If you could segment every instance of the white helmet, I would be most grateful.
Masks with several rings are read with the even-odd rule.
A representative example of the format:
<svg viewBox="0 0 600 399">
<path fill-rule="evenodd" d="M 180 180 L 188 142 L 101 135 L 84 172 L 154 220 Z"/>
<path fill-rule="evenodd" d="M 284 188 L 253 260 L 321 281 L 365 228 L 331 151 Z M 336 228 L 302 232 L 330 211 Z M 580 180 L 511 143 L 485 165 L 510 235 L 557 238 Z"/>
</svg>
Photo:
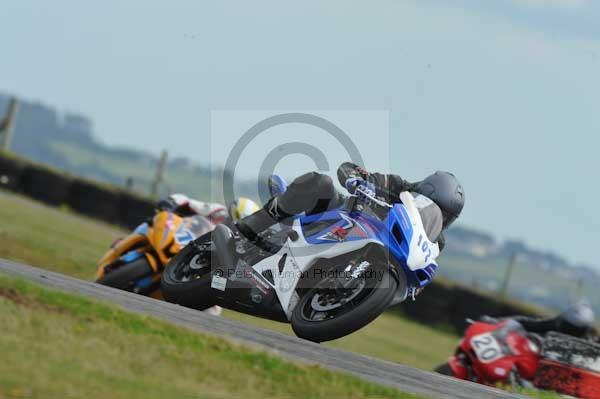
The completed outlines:
<svg viewBox="0 0 600 399">
<path fill-rule="evenodd" d="M 254 213 L 261 208 L 253 201 L 249 199 L 244 197 L 240 197 L 237 201 L 232 202 L 229 207 L 229 213 L 233 221 L 237 221 Z"/>
<path fill-rule="evenodd" d="M 595 320 L 595 315 L 590 303 L 586 300 L 581 300 L 571 305 L 567 310 L 565 310 L 561 315 L 562 319 L 574 326 L 579 328 L 586 329 L 594 326 Z"/>
</svg>

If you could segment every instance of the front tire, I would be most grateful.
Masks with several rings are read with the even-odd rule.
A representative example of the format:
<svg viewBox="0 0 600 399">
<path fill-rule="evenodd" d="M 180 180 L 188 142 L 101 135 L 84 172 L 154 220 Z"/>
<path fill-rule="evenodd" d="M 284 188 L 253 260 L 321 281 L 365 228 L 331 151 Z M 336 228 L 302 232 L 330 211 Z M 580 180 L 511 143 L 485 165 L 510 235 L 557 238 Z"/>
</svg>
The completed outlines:
<svg viewBox="0 0 600 399">
<path fill-rule="evenodd" d="M 434 370 L 437 373 L 448 376 L 454 376 L 454 374 L 448 362 L 446 362 L 436 367 Z"/>
<path fill-rule="evenodd" d="M 131 262 L 123 265 L 114 270 L 111 271 L 96 281 L 97 283 L 119 289 L 130 291 L 132 291 L 140 280 L 153 274 L 153 270 L 146 258 L 144 256 Z"/>
<path fill-rule="evenodd" d="M 370 278 L 364 277 L 365 283 L 363 290 L 367 291 L 352 300 L 358 302 L 342 305 L 350 308 L 343 310 L 339 310 L 337 314 L 319 320 L 314 316 L 315 310 L 315 298 L 319 299 L 320 291 L 324 291 L 318 284 L 304 293 L 293 311 L 291 319 L 292 328 L 298 337 L 317 342 L 322 342 L 337 339 L 352 333 L 367 325 L 381 314 L 389 305 L 393 299 L 399 284 L 386 266 L 373 269 L 375 276 Z M 366 273 L 372 276 L 374 273 Z"/>
<path fill-rule="evenodd" d="M 166 301 L 188 307 L 200 310 L 204 310 L 214 305 L 210 302 L 211 284 L 211 253 L 205 254 L 204 264 L 199 263 L 190 269 L 190 265 L 195 264 L 200 259 L 197 257 L 202 255 L 193 242 L 185 247 L 170 260 L 163 273 L 161 283 L 163 296 Z"/>
</svg>

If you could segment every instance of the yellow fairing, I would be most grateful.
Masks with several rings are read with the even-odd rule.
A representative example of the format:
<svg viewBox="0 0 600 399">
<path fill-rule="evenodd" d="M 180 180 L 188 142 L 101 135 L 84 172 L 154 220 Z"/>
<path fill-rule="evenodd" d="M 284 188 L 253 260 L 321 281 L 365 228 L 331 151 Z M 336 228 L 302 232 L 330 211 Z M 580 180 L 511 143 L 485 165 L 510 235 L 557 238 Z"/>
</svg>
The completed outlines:
<svg viewBox="0 0 600 399">
<path fill-rule="evenodd" d="M 127 236 L 115 244 L 100 260 L 97 265 L 96 280 L 100 279 L 104 276 L 106 267 L 112 264 L 129 251 L 136 249 L 143 252 L 150 265 L 156 273 L 155 277 L 160 278 L 160 273 L 171 257 L 182 248 L 174 239 L 175 233 L 184 220 L 180 217 L 167 211 L 163 211 L 156 214 L 153 220 L 152 226 L 148 228 L 145 234 L 134 233 Z"/>
<path fill-rule="evenodd" d="M 149 243 L 147 238 L 145 235 L 137 234 L 132 234 L 117 242 L 100 260 L 97 266 L 96 279 L 98 280 L 104 276 L 104 271 L 106 267 L 119 259 L 124 254 L 136 248 L 147 247 Z"/>
<path fill-rule="evenodd" d="M 158 256 L 162 268 L 162 266 L 166 265 L 171 257 L 181 249 L 174 239 L 175 233 L 183 221 L 182 218 L 172 213 L 164 212 L 160 212 L 153 218 L 153 227 L 149 230 L 148 235 L 151 244 Z"/>
</svg>

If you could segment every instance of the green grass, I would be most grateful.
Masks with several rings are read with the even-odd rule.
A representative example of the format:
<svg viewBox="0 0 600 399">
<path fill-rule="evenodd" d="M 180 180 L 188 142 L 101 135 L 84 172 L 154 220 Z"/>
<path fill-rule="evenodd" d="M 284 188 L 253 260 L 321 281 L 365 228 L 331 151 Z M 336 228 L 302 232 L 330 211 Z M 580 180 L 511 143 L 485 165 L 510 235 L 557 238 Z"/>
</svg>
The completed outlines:
<svg viewBox="0 0 600 399">
<path fill-rule="evenodd" d="M 122 230 L 110 225 L 56 208 L 45 206 L 24 197 L 1 191 L 0 193 L 0 257 L 15 260 L 71 275 L 80 278 L 91 279 L 94 275 L 96 263 L 107 249 L 112 241 L 119 236 L 126 233 Z"/>
<path fill-rule="evenodd" d="M 520 394 L 525 395 L 528 397 L 538 399 L 560 399 L 564 398 L 560 395 L 554 392 L 548 391 L 543 391 L 532 389 L 521 389 L 515 391 Z"/>
<path fill-rule="evenodd" d="M 0 236 L 6 245 L 0 246 L 0 256 L 86 279 L 93 279 L 96 262 L 108 247 L 112 240 L 125 232 L 112 226 L 97 222 L 63 210 L 46 206 L 20 196 L 0 191 Z M 370 325 L 354 334 L 326 344 L 333 347 L 380 358 L 425 369 L 431 369 L 446 360 L 453 351 L 458 341 L 458 337 L 450 333 L 433 329 L 401 317 L 395 314 L 389 313 L 383 315 Z M 289 325 L 265 320 L 231 311 L 225 311 L 226 317 L 269 328 L 289 334 L 293 334 Z"/>
<path fill-rule="evenodd" d="M 0 275 L 0 351 L 2 358 L 0 365 L 0 397 L 15 398 L 165 398 L 221 398 L 242 397 L 246 399 L 270 397 L 335 398 L 417 398 L 395 390 L 368 383 L 356 378 L 317 367 L 292 364 L 265 353 L 244 348 L 215 337 L 200 334 L 151 318 L 129 313 L 112 306 L 80 297 L 49 290 L 25 281 L 13 279 Z"/>
</svg>

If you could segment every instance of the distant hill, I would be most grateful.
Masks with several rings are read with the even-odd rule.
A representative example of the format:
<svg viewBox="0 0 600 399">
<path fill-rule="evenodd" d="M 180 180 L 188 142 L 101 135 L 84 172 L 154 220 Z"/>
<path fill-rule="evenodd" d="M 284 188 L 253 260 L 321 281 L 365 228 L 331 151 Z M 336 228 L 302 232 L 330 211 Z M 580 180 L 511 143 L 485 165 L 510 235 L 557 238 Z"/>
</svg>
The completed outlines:
<svg viewBox="0 0 600 399">
<path fill-rule="evenodd" d="M 563 307 L 582 290 L 600 307 L 600 294 L 593 289 L 600 284 L 600 276 L 596 269 L 586 265 L 576 265 L 553 252 L 536 250 L 517 240 L 499 242 L 490 234 L 461 226 L 450 229 L 447 234 L 447 246 L 442 259 L 441 275 L 496 292 L 500 288 L 510 256 L 518 253 L 518 263 L 509 287 L 509 295 L 547 306 L 559 308 Z M 158 163 L 158 156 L 141 150 L 109 146 L 98 140 L 94 134 L 92 121 L 84 115 L 69 113 L 61 114 L 51 107 L 37 102 L 21 101 L 11 150 L 28 158 L 63 169 L 75 175 L 79 175 L 122 186 L 129 177 L 133 178 L 135 190 L 147 195 Z M 167 168 L 167 185 L 162 187 L 162 194 L 175 191 L 184 192 L 201 199 L 219 200 L 218 196 L 212 195 L 209 187 L 217 187 L 222 171 L 213 169 L 208 165 L 201 165 L 184 158 L 169 160 Z M 4 115 L 10 96 L 0 94 L 0 115 Z M 251 192 L 250 187 L 255 187 L 256 183 L 240 182 L 238 188 L 241 193 Z"/>
<path fill-rule="evenodd" d="M 61 114 L 51 107 L 36 102 L 20 101 L 11 150 L 33 160 L 63 169 L 71 173 L 123 186 L 128 178 L 132 178 L 135 190 L 145 194 L 149 194 L 149 188 L 158 164 L 158 155 L 135 149 L 112 147 L 102 143 L 95 137 L 91 120 L 84 115 L 69 113 Z M 163 193 L 171 191 L 182 191 L 205 199 L 209 190 L 207 186 L 217 172 L 207 166 L 196 164 L 184 158 L 176 158 L 168 161 L 167 172 L 168 180 L 162 188 Z M 10 97 L 0 93 L 0 114 L 4 114 Z"/>
<path fill-rule="evenodd" d="M 582 295 L 590 299 L 600 313 L 600 293 L 596 288 L 600 283 L 600 274 L 597 268 L 590 265 L 576 264 L 553 252 L 534 249 L 519 240 L 498 241 L 490 234 L 461 226 L 450 228 L 447 234 L 447 247 L 442 259 L 440 273 L 451 280 L 457 280 L 488 291 L 500 291 L 512 254 L 516 255 L 516 265 L 513 270 L 508 288 L 508 295 L 523 300 L 545 306 L 549 308 L 562 309 Z"/>
</svg>

